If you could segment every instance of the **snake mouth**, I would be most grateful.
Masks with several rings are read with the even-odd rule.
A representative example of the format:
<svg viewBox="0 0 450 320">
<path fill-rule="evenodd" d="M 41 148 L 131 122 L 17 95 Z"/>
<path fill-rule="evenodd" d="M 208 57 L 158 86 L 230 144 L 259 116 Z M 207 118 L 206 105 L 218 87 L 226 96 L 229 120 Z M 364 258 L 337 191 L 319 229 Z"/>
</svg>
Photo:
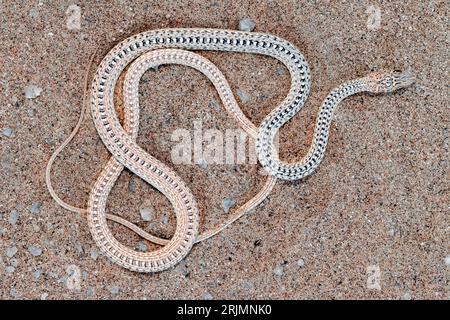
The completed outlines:
<svg viewBox="0 0 450 320">
<path fill-rule="evenodd" d="M 407 87 L 415 83 L 416 79 L 416 78 L 413 72 L 409 70 L 402 72 L 397 71 L 393 73 L 394 81 L 394 85 L 393 90 L 398 90 L 398 89 Z"/>
</svg>

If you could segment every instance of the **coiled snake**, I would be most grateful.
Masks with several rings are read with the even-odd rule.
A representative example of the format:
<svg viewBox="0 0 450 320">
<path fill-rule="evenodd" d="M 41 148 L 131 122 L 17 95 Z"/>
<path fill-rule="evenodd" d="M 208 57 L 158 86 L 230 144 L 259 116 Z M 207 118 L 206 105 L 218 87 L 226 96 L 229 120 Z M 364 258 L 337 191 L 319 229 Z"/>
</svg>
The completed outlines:
<svg viewBox="0 0 450 320">
<path fill-rule="evenodd" d="M 325 100 L 318 114 L 312 142 L 308 154 L 296 163 L 286 163 L 280 160 L 273 144 L 273 140 L 279 129 L 303 107 L 309 94 L 311 81 L 309 67 L 303 56 L 295 46 L 285 40 L 274 35 L 217 29 L 163 29 L 139 33 L 117 44 L 103 59 L 96 71 L 90 91 L 90 103 L 93 120 L 99 135 L 112 156 L 96 181 L 91 191 L 87 210 L 71 206 L 59 198 L 53 189 L 50 180 L 51 166 L 59 153 L 75 135 L 84 113 L 84 109 L 74 130 L 67 140 L 54 152 L 47 165 L 46 178 L 48 189 L 55 200 L 65 208 L 77 212 L 87 212 L 88 224 L 94 240 L 104 254 L 116 263 L 132 271 L 145 272 L 155 272 L 167 269 L 175 265 L 187 255 L 193 244 L 213 236 L 244 214 L 257 206 L 269 194 L 277 179 L 296 180 L 311 174 L 319 165 L 325 153 L 333 111 L 341 101 L 347 97 L 360 92 L 387 93 L 412 84 L 414 80 L 412 74 L 405 72 L 373 73 L 365 77 L 347 82 L 332 91 Z M 260 163 L 269 174 L 263 189 L 244 205 L 236 210 L 224 223 L 203 234 L 198 235 L 199 221 L 197 203 L 190 190 L 178 175 L 169 167 L 149 154 L 136 144 L 139 119 L 138 84 L 142 75 L 150 68 L 162 64 L 179 64 L 194 68 L 206 75 L 216 88 L 226 109 L 249 135 L 256 140 L 256 152 Z M 223 74 L 206 58 L 187 50 L 210 50 L 261 54 L 275 58 L 286 66 L 291 76 L 291 86 L 287 97 L 256 127 L 241 111 Z M 174 208 L 177 221 L 175 233 L 169 241 L 149 234 L 125 219 L 105 213 L 106 202 L 113 185 L 125 167 L 156 188 L 169 199 Z M 106 219 L 113 220 L 124 225 L 148 240 L 161 245 L 159 249 L 149 252 L 140 252 L 133 250 L 116 240 L 108 227 Z M 114 91 L 119 75 L 131 63 L 124 80 L 124 125 L 120 124 L 114 106 Z"/>
</svg>

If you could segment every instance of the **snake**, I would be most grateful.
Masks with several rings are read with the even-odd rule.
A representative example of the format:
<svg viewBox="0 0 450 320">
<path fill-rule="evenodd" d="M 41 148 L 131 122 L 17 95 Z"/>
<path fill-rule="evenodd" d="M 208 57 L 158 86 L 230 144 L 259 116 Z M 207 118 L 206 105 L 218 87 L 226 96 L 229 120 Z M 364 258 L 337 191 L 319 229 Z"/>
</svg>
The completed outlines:
<svg viewBox="0 0 450 320">
<path fill-rule="evenodd" d="M 212 237 L 257 206 L 269 195 L 277 179 L 292 181 L 302 179 L 315 171 L 323 159 L 328 141 L 333 113 L 341 101 L 348 97 L 362 92 L 377 93 L 389 93 L 412 84 L 416 80 L 411 71 L 402 72 L 398 71 L 374 72 L 363 77 L 347 81 L 330 92 L 322 104 L 317 115 L 313 136 L 308 152 L 297 162 L 287 162 L 280 160 L 274 139 L 282 126 L 291 119 L 303 108 L 310 93 L 311 83 L 310 69 L 302 53 L 289 41 L 271 34 L 221 29 L 187 28 L 151 30 L 136 34 L 115 45 L 104 57 L 97 68 L 89 89 L 89 104 L 94 125 L 103 143 L 112 155 L 98 177 L 90 192 L 87 209 L 71 206 L 58 197 L 51 184 L 50 177 L 51 167 L 57 156 L 75 134 L 79 127 L 84 109 L 77 124 L 69 137 L 52 155 L 47 165 L 46 176 L 47 186 L 54 200 L 68 210 L 86 213 L 90 232 L 100 251 L 113 262 L 129 270 L 139 272 L 159 272 L 173 267 L 188 255 L 194 244 Z M 202 73 L 212 82 L 226 110 L 249 136 L 255 140 L 255 150 L 260 164 L 268 174 L 266 182 L 260 191 L 246 203 L 234 211 L 224 222 L 210 230 L 199 234 L 199 211 L 197 202 L 188 186 L 173 169 L 148 153 L 136 143 L 139 124 L 139 80 L 148 69 L 165 64 L 177 64 L 196 69 Z M 220 70 L 211 61 L 193 51 L 218 51 L 256 54 L 275 58 L 288 69 L 291 79 L 290 89 L 283 101 L 264 118 L 259 126 L 255 126 L 245 115 L 235 99 L 230 85 Z M 162 239 L 150 234 L 123 218 L 106 213 L 106 203 L 110 192 L 124 167 L 157 189 L 170 201 L 176 215 L 176 229 L 171 239 Z M 114 237 L 107 223 L 107 219 L 120 223 L 144 238 L 162 246 L 154 251 L 141 252 L 125 246 Z M 124 120 L 122 125 L 115 110 L 114 93 L 117 81 L 127 67 L 123 88 Z"/>
</svg>

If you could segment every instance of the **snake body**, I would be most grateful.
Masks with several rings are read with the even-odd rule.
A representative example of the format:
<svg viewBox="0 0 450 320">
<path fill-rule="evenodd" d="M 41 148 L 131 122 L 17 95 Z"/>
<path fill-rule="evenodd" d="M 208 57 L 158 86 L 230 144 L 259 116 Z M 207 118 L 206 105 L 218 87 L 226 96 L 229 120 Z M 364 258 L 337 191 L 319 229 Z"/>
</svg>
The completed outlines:
<svg viewBox="0 0 450 320">
<path fill-rule="evenodd" d="M 413 76 L 408 73 L 375 73 L 368 76 L 347 82 L 332 91 L 325 100 L 319 112 L 310 149 L 306 156 L 296 163 L 285 163 L 279 159 L 273 140 L 279 129 L 303 107 L 309 94 L 311 81 L 309 67 L 300 51 L 288 41 L 273 35 L 249 32 L 215 29 L 163 29 L 139 33 L 117 44 L 103 59 L 98 67 L 92 82 L 90 101 L 93 120 L 100 137 L 112 156 L 97 180 L 90 194 L 87 211 L 90 230 L 95 242 L 112 261 L 130 270 L 141 272 L 156 272 L 170 268 L 186 256 L 194 243 L 214 235 L 241 216 L 258 205 L 269 193 L 277 178 L 285 180 L 297 180 L 309 175 L 318 167 L 325 153 L 333 111 L 342 100 L 351 95 L 366 91 L 378 93 L 392 91 L 413 83 Z M 146 152 L 136 144 L 139 114 L 138 85 L 142 74 L 151 67 L 163 64 L 179 64 L 195 68 L 207 76 L 215 86 L 226 109 L 249 135 L 256 139 L 256 150 L 259 161 L 269 174 L 266 184 L 258 194 L 229 217 L 225 223 L 202 235 L 198 234 L 198 209 L 194 196 L 179 176 L 170 168 Z M 291 87 L 285 99 L 257 127 L 248 120 L 239 107 L 224 76 L 211 62 L 195 53 L 185 50 L 209 50 L 260 54 L 275 58 L 286 66 L 291 76 Z M 109 216 L 105 213 L 106 199 L 124 166 L 156 188 L 168 198 L 174 208 L 177 224 L 174 235 L 170 240 L 160 239 L 148 234 L 125 220 Z M 139 252 L 131 249 L 118 242 L 111 233 L 106 222 L 107 217 L 125 225 L 151 241 L 163 245 L 160 249 L 150 252 Z M 114 90 L 119 76 L 131 62 L 125 78 L 124 91 L 125 119 L 123 127 L 119 122 L 114 105 Z M 47 182 L 52 193 L 49 177 L 50 169 L 48 165 Z"/>
</svg>

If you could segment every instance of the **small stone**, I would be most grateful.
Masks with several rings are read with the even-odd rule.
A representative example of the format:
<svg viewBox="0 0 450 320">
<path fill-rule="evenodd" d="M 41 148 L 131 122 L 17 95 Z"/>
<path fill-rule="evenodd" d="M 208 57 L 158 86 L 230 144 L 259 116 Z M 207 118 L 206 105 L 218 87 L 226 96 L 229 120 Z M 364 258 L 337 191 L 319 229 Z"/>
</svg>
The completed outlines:
<svg viewBox="0 0 450 320">
<path fill-rule="evenodd" d="M 235 200 L 231 198 L 227 198 L 223 200 L 223 204 L 222 204 L 224 212 L 227 213 L 229 212 L 230 208 L 231 208 L 236 205 L 236 200 Z"/>
<path fill-rule="evenodd" d="M 40 297 L 41 300 L 47 300 L 48 297 L 48 293 L 42 293 Z"/>
<path fill-rule="evenodd" d="M 284 274 L 284 270 L 283 266 L 277 266 L 274 271 L 274 273 L 276 276 L 280 276 L 280 277 Z"/>
<path fill-rule="evenodd" d="M 41 92 L 42 92 L 42 88 L 39 87 L 35 85 L 30 85 L 25 87 L 25 97 L 28 99 L 33 99 L 39 96 L 40 96 Z"/>
<path fill-rule="evenodd" d="M 198 166 L 202 168 L 203 169 L 207 169 L 208 165 L 208 163 L 203 159 L 201 159 L 198 164 Z"/>
<path fill-rule="evenodd" d="M 6 272 L 12 274 L 10 273 L 14 273 L 15 269 L 16 268 L 12 266 L 8 266 L 5 268 Z"/>
<path fill-rule="evenodd" d="M 237 89 L 237 94 L 239 97 L 241 101 L 241 102 L 246 103 L 250 101 L 251 100 L 251 96 L 245 92 L 239 89 Z"/>
<path fill-rule="evenodd" d="M 98 253 L 97 249 L 93 248 L 94 249 L 91 249 L 90 255 L 93 260 L 96 261 L 98 257 Z"/>
<path fill-rule="evenodd" d="M 0 213 L 0 220 L 4 220 L 3 219 L 4 214 L 2 213 Z"/>
<path fill-rule="evenodd" d="M 254 289 L 254 287 L 253 283 L 247 281 L 245 282 L 244 282 L 243 286 L 244 290 L 245 290 L 249 291 Z"/>
<path fill-rule="evenodd" d="M 297 266 L 301 268 L 303 268 L 305 266 L 305 262 L 304 259 L 300 258 L 297 262 Z"/>
<path fill-rule="evenodd" d="M 162 220 L 163 225 L 168 225 L 169 223 L 169 217 L 166 215 L 165 214 Z"/>
<path fill-rule="evenodd" d="M 35 271 L 32 273 L 33 278 L 36 280 L 38 280 L 40 277 L 42 273 L 42 270 L 39 269 Z"/>
<path fill-rule="evenodd" d="M 239 30 L 244 31 L 250 32 L 253 31 L 256 25 L 254 21 L 248 18 L 247 18 L 240 20 L 239 25 Z"/>
<path fill-rule="evenodd" d="M 14 133 L 13 129 L 8 127 L 9 128 L 5 128 L 2 133 L 4 136 L 8 137 L 12 137 Z"/>
<path fill-rule="evenodd" d="M 32 246 L 28 247 L 28 250 L 32 256 L 37 257 L 41 255 L 42 255 L 42 249 L 39 248 L 35 246 Z"/>
<path fill-rule="evenodd" d="M 402 298 L 404 300 L 411 300 L 412 298 L 411 294 L 409 293 L 405 293 Z"/>
<path fill-rule="evenodd" d="M 278 67 L 276 70 L 276 74 L 279 76 L 285 75 L 286 71 L 285 72 L 285 68 L 281 67 Z"/>
<path fill-rule="evenodd" d="M 7 257 L 12 258 L 16 254 L 18 250 L 16 246 L 11 247 L 7 248 L 6 253 Z"/>
<path fill-rule="evenodd" d="M 55 145 L 55 141 L 51 138 L 47 138 L 46 137 L 45 142 L 47 145 L 51 146 Z"/>
<path fill-rule="evenodd" d="M 116 295 L 119 293 L 119 287 L 115 285 L 115 286 L 110 287 L 110 290 L 111 294 Z"/>
<path fill-rule="evenodd" d="M 137 184 L 135 179 L 133 178 L 132 177 L 129 181 L 128 186 L 128 190 L 133 193 L 136 191 Z"/>
<path fill-rule="evenodd" d="M 19 216 L 18 212 L 15 210 L 13 210 L 10 214 L 9 218 L 8 220 L 11 225 L 16 225 L 17 221 L 18 223 Z"/>
<path fill-rule="evenodd" d="M 37 9 L 33 8 L 29 11 L 29 13 L 30 17 L 34 19 L 38 17 L 39 15 L 39 11 Z"/>
<path fill-rule="evenodd" d="M 147 252 L 148 248 L 146 244 L 145 243 L 141 241 L 142 242 L 139 242 L 136 249 L 141 252 Z"/>
<path fill-rule="evenodd" d="M 447 267 L 448 266 L 449 268 L 450 264 L 450 255 L 447 255 L 445 259 L 445 263 Z"/>
<path fill-rule="evenodd" d="M 143 220 L 148 222 L 152 220 L 153 216 L 152 212 L 150 208 L 141 208 L 140 210 L 140 214 Z"/>
<path fill-rule="evenodd" d="M 17 298 L 18 294 L 17 295 L 17 290 L 16 288 L 12 288 L 10 291 L 10 295 L 15 298 Z"/>
<path fill-rule="evenodd" d="M 18 260 L 13 258 L 13 259 L 10 260 L 11 265 L 16 268 L 17 268 L 18 264 Z"/>
<path fill-rule="evenodd" d="M 41 209 L 41 203 L 36 203 L 38 202 L 34 203 L 33 203 L 31 207 L 31 213 L 36 214 L 40 213 Z"/>
<path fill-rule="evenodd" d="M 212 99 L 210 103 L 210 105 L 215 111 L 220 112 L 221 110 L 221 106 L 219 102 L 215 99 Z"/>
<path fill-rule="evenodd" d="M 28 116 L 33 117 L 35 116 L 37 111 L 35 109 L 31 108 L 27 110 L 27 112 Z"/>
<path fill-rule="evenodd" d="M 205 292 L 204 299 L 205 300 L 213 300 L 213 296 L 208 292 L 206 294 Z"/>
</svg>

